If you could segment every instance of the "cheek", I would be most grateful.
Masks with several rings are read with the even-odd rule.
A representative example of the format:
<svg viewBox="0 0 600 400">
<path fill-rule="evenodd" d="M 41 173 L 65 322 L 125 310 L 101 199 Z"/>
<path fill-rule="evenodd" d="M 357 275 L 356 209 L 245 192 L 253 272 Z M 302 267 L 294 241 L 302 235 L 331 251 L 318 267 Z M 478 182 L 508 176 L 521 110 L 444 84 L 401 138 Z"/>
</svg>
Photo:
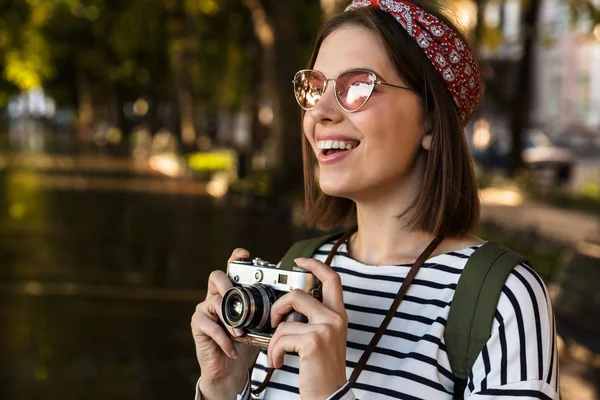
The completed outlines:
<svg viewBox="0 0 600 400">
<path fill-rule="evenodd" d="M 400 168 L 404 168 L 412 159 L 415 152 L 419 149 L 423 131 L 423 122 L 421 106 L 418 101 L 403 102 L 394 104 L 381 102 L 373 103 L 375 107 L 353 115 L 353 123 L 363 134 L 368 156 L 375 162 L 382 162 L 396 165 Z"/>
<path fill-rule="evenodd" d="M 372 110 L 369 110 L 369 115 L 357 115 L 356 124 L 362 127 L 373 135 L 390 142 L 398 142 L 408 144 L 419 141 L 424 131 L 424 126 L 423 111 L 419 99 L 402 99 L 405 101 L 387 102 L 379 102 L 375 104 Z"/>
</svg>

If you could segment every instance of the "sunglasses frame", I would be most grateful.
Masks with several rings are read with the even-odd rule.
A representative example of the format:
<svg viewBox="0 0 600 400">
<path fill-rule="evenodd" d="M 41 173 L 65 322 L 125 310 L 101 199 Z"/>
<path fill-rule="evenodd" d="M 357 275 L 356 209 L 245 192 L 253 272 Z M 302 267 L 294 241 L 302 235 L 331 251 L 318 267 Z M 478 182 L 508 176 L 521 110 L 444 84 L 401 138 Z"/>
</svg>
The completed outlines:
<svg viewBox="0 0 600 400">
<path fill-rule="evenodd" d="M 373 71 L 362 69 L 354 69 L 342 72 L 337 78 L 326 78 L 322 72 L 312 69 L 302 69 L 295 74 L 292 82 L 294 85 L 294 92 L 295 90 L 295 84 L 297 76 L 302 73 L 311 72 L 319 74 L 324 79 L 324 86 L 322 90 L 321 96 L 326 92 L 329 81 L 333 81 L 334 95 L 336 101 L 340 108 L 349 113 L 357 112 L 364 107 L 374 92 L 375 85 L 380 85 L 412 91 L 414 92 L 414 90 L 405 86 L 396 85 L 385 82 L 379 79 L 378 75 Z M 349 110 L 343 107 L 338 97 L 337 87 L 337 80 L 346 73 L 361 72 L 371 74 L 374 78 L 373 88 L 364 102 L 357 108 L 353 110 Z M 313 106 L 309 108 L 302 106 L 297 96 L 295 94 L 294 96 L 299 106 L 306 111 L 313 110 L 319 100 L 317 100 Z"/>
</svg>

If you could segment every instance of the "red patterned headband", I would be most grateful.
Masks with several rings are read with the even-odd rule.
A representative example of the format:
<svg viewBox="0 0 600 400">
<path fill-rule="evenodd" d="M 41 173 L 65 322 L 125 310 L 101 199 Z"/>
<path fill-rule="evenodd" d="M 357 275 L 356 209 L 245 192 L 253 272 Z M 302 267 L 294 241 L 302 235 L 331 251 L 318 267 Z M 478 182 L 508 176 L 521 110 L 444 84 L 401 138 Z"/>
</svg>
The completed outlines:
<svg viewBox="0 0 600 400">
<path fill-rule="evenodd" d="M 480 75 L 478 66 L 465 43 L 456 32 L 443 22 L 410 2 L 402 0 L 355 0 L 345 9 L 348 11 L 364 7 L 378 7 L 394 16 L 395 18 L 406 31 L 419 45 L 441 77 L 454 100 L 463 126 L 464 127 L 470 119 L 480 99 Z"/>
</svg>

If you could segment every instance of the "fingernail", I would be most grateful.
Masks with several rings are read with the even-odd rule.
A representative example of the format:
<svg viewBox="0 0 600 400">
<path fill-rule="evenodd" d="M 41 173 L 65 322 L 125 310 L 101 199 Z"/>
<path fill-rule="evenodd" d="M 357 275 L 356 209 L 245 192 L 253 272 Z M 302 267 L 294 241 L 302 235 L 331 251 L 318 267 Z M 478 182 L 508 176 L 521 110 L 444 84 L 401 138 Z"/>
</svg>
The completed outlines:
<svg viewBox="0 0 600 400">
<path fill-rule="evenodd" d="M 238 359 L 239 357 L 239 355 L 236 349 L 234 347 L 231 352 L 231 357 L 234 359 Z"/>
<path fill-rule="evenodd" d="M 304 258 L 296 258 L 294 261 L 298 264 L 302 264 L 306 262 L 306 259 Z"/>
<path fill-rule="evenodd" d="M 244 331 L 243 330 L 238 328 L 234 328 L 234 333 L 236 337 L 240 337 L 244 335 Z"/>
</svg>

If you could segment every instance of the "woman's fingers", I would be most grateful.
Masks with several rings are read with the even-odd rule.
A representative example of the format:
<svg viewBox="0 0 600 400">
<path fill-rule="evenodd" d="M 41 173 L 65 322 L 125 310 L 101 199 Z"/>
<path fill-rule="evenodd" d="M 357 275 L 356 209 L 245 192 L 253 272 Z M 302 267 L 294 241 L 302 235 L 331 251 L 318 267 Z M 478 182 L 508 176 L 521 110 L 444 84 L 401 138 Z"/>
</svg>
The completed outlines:
<svg viewBox="0 0 600 400">
<path fill-rule="evenodd" d="M 222 298 L 226 291 L 233 286 L 228 277 L 221 271 L 213 271 L 209 279 L 209 288 L 205 302 L 211 304 L 211 312 L 220 318 L 224 322 L 220 307 Z M 243 330 L 235 328 L 228 327 L 228 329 L 232 335 L 239 336 L 243 335 Z"/>
<path fill-rule="evenodd" d="M 318 278 L 322 283 L 323 304 L 336 312 L 341 314 L 345 314 L 345 309 L 343 301 L 343 290 L 340 276 L 331 268 L 322 262 L 312 258 L 298 258 L 294 260 L 298 266 L 310 272 Z"/>
<path fill-rule="evenodd" d="M 227 290 L 233 286 L 230 280 L 225 272 L 218 270 L 212 272 L 209 278 L 208 284 L 207 297 L 218 294 L 223 295 Z M 236 248 L 232 253 L 228 261 L 228 264 L 234 261 L 244 258 L 248 258 L 250 255 L 248 251 L 242 248 Z"/>
<path fill-rule="evenodd" d="M 240 248 L 236 248 L 232 253 L 228 261 L 228 263 L 244 258 L 249 258 L 250 254 L 247 249 Z"/>
<path fill-rule="evenodd" d="M 233 328 L 226 324 L 223 317 L 221 308 L 222 296 L 220 295 L 215 295 L 206 300 L 207 304 L 207 310 L 212 314 L 217 316 L 223 323 L 223 327 L 224 325 L 232 336 L 236 336 L 238 337 L 243 335 L 244 333 L 243 329 L 237 328 Z"/>
<path fill-rule="evenodd" d="M 292 311 L 296 311 L 302 314 L 308 318 L 309 322 L 319 322 L 323 318 L 319 319 L 319 315 L 328 311 L 318 300 L 300 289 L 296 289 L 283 296 L 274 303 L 271 309 L 271 325 L 276 328 L 283 318 Z"/>
<path fill-rule="evenodd" d="M 281 337 L 273 347 L 273 349 L 269 351 L 270 355 L 269 360 L 269 366 L 272 368 L 281 368 L 284 362 L 284 357 L 286 353 L 300 353 L 300 345 L 301 335 L 289 335 Z"/>
<path fill-rule="evenodd" d="M 318 353 L 327 349 L 326 344 L 332 337 L 332 330 L 326 325 L 321 324 L 315 325 L 311 325 L 299 323 L 285 323 L 286 327 L 284 334 L 282 329 L 279 334 L 274 335 L 269 345 L 268 354 L 269 367 L 280 368 L 284 362 L 284 357 L 286 353 L 296 353 L 302 358 L 309 358 Z"/>
<path fill-rule="evenodd" d="M 220 300 L 227 290 L 234 286 L 225 272 L 218 270 L 212 272 L 209 278 L 207 294 L 206 298 L 207 300 L 211 297 L 215 296 L 219 296 L 219 303 L 215 310 L 215 314 L 223 321 L 220 306 Z M 237 248 L 232 253 L 228 261 L 228 264 L 233 261 L 249 257 L 250 253 L 245 249 L 241 248 Z M 233 336 L 242 336 L 244 333 L 243 329 L 226 327 Z"/>
<path fill-rule="evenodd" d="M 211 298 L 200 304 L 199 304 L 195 313 L 192 318 L 192 330 L 195 336 L 205 335 L 209 337 L 221 348 L 228 357 L 232 358 L 237 358 L 237 354 L 233 343 L 223 328 L 218 322 L 218 317 L 214 310 L 214 303 L 217 298 Z"/>
<path fill-rule="evenodd" d="M 219 270 L 215 270 L 210 274 L 208 282 L 207 299 L 211 297 L 216 295 L 223 296 L 225 292 L 233 286 L 231 281 L 225 272 Z"/>
<path fill-rule="evenodd" d="M 269 366 L 278 365 L 274 368 L 279 368 L 283 362 L 283 357 L 286 351 L 280 346 L 279 341 L 282 337 L 293 335 L 300 335 L 305 334 L 311 331 L 312 327 L 308 324 L 296 322 L 283 322 L 278 326 L 269 343 L 268 354 L 267 352 Z"/>
</svg>

